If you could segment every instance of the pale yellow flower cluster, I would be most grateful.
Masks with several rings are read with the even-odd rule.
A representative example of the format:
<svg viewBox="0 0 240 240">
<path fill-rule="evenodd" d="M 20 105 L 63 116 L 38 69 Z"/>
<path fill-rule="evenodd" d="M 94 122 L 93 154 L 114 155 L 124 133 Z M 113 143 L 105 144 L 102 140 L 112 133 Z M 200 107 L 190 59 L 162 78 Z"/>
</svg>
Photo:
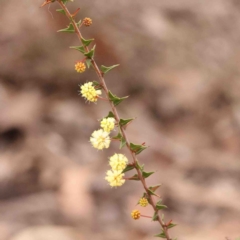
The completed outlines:
<svg viewBox="0 0 240 240">
<path fill-rule="evenodd" d="M 92 142 L 93 147 L 98 149 L 101 150 L 105 148 L 108 148 L 110 144 L 111 140 L 110 139 L 109 134 L 108 132 L 104 132 L 103 129 L 99 129 L 99 130 L 94 131 L 91 136 L 90 139 L 91 144 Z"/>
<path fill-rule="evenodd" d="M 139 201 L 139 205 L 143 207 L 146 207 L 148 204 L 148 200 L 145 198 L 141 198 Z"/>
<path fill-rule="evenodd" d="M 93 82 L 88 82 L 81 86 L 81 90 L 80 91 L 82 95 L 82 97 L 86 98 L 88 101 L 92 102 L 96 102 L 98 100 L 98 96 L 102 94 L 101 90 L 96 90 L 94 86 L 93 87 Z"/>
<path fill-rule="evenodd" d="M 115 119 L 113 118 L 105 118 L 101 121 L 100 125 L 103 128 L 93 132 L 91 137 L 90 140 L 91 144 L 92 142 L 93 147 L 98 149 L 101 150 L 104 148 L 108 148 L 110 144 L 111 140 L 109 135 L 111 130 L 114 128 L 115 123 Z"/>
<path fill-rule="evenodd" d="M 111 166 L 112 170 L 116 171 L 125 169 L 126 165 L 127 165 L 128 159 L 122 154 L 114 154 L 113 156 L 109 158 L 109 165 Z"/>
<path fill-rule="evenodd" d="M 125 180 L 126 179 L 123 179 L 124 174 L 123 174 L 121 170 L 117 171 L 112 170 L 108 170 L 106 174 L 105 180 L 107 180 L 108 181 L 110 186 L 112 187 L 116 187 L 121 186 L 124 184 Z"/>
<path fill-rule="evenodd" d="M 109 118 L 103 118 L 100 123 L 101 128 L 106 132 L 111 132 L 114 128 L 116 120 L 112 117 L 107 117 Z"/>
<path fill-rule="evenodd" d="M 110 186 L 115 187 L 121 186 L 125 183 L 125 179 L 123 179 L 124 175 L 122 172 L 125 168 L 127 164 L 128 160 L 124 155 L 120 154 L 115 154 L 109 159 L 109 163 L 112 168 L 112 170 L 107 171 L 107 175 L 105 178 L 109 183 Z"/>
</svg>

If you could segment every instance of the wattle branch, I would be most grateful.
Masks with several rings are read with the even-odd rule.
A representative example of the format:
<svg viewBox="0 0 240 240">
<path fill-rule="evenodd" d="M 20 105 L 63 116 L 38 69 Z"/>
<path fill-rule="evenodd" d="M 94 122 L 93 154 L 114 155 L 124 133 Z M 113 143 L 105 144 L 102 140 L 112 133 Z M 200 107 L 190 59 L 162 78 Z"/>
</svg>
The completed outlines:
<svg viewBox="0 0 240 240">
<path fill-rule="evenodd" d="M 71 32 L 75 32 L 83 46 L 77 47 L 72 47 L 83 53 L 85 57 L 84 61 L 76 64 L 76 69 L 79 73 L 85 71 L 85 64 L 82 62 L 86 62 L 88 67 L 92 66 L 97 74 L 100 84 L 96 83 L 92 87 L 92 83 L 87 85 L 85 90 L 95 87 L 97 89 L 101 89 L 103 90 L 110 105 L 112 112 L 110 112 L 108 117 L 114 118 L 120 130 L 118 134 L 112 139 L 119 140 L 121 143 L 120 147 L 126 146 L 128 149 L 132 158 L 132 163 L 129 163 L 124 169 L 120 171 L 116 178 L 126 172 L 135 169 L 137 174 L 130 178 L 124 178 L 127 180 L 140 180 L 145 191 L 139 202 L 140 206 L 146 206 L 148 202 L 152 207 L 154 211 L 154 214 L 152 218 L 153 221 L 158 221 L 162 229 L 161 233 L 155 236 L 167 239 L 168 240 L 172 240 L 169 235 L 168 229 L 175 226 L 171 221 L 166 224 L 163 217 L 160 216 L 159 210 L 166 208 L 166 206 L 161 204 L 161 200 L 157 202 L 155 201 L 154 197 L 160 197 L 154 192 L 161 186 L 159 185 L 148 187 L 145 179 L 155 172 L 145 172 L 143 166 L 140 165 L 137 159 L 136 155 L 143 151 L 146 147 L 144 144 L 140 145 L 135 145 L 129 141 L 125 128 L 133 119 L 120 119 L 116 106 L 127 97 L 120 98 L 111 93 L 107 87 L 103 75 L 116 66 L 109 67 L 101 66 L 101 71 L 94 59 L 95 46 L 90 50 L 88 46 L 94 40 L 92 39 L 88 40 L 84 39 L 79 28 L 82 26 L 82 22 L 76 22 L 74 19 L 79 10 L 78 8 L 72 15 L 66 6 L 67 0 L 46 0 L 42 6 L 57 1 L 62 9 L 61 11 L 67 16 L 70 21 L 69 27 L 59 31 Z M 140 216 L 145 217 L 149 217 L 140 214 L 139 210 L 133 210 L 132 217 L 137 220 Z M 100 94 L 101 90 L 95 91 L 96 97 L 92 99 L 93 103 L 97 98 L 101 99 Z M 117 156 L 113 156 L 112 159 L 113 165 L 116 158 L 121 158 L 121 160 L 124 164 L 125 158 L 124 160 L 120 154 Z M 93 133 L 92 142 L 96 136 L 103 133 L 103 131 L 99 130 Z M 91 19 L 87 18 L 85 21 L 85 26 L 91 25 Z M 109 124 L 115 124 L 110 122 L 103 122 L 103 126 L 109 126 Z M 102 145 L 101 149 L 105 147 Z M 108 145 L 109 147 L 110 139 Z"/>
</svg>

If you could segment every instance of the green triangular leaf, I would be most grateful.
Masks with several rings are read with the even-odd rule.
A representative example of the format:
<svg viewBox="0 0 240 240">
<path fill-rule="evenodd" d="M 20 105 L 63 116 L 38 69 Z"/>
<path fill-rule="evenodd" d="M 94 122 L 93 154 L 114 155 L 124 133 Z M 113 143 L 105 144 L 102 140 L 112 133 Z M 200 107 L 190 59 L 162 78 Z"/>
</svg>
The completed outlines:
<svg viewBox="0 0 240 240">
<path fill-rule="evenodd" d="M 171 223 L 166 227 L 169 229 L 174 227 L 178 225 L 177 224 Z"/>
<path fill-rule="evenodd" d="M 56 9 L 56 11 L 65 15 L 66 15 L 66 14 L 65 10 L 61 9 Z"/>
<path fill-rule="evenodd" d="M 92 41 L 94 41 L 94 39 L 87 39 L 81 38 L 82 44 L 85 46 L 89 46 Z"/>
<path fill-rule="evenodd" d="M 94 57 L 95 49 L 96 45 L 92 46 L 94 47 L 88 52 L 83 54 L 90 59 L 92 59 Z"/>
<path fill-rule="evenodd" d="M 72 23 L 70 23 L 68 27 L 64 29 L 59 30 L 56 32 L 65 32 L 74 33 L 75 31 L 74 27 Z"/>
<path fill-rule="evenodd" d="M 119 124 L 121 126 L 123 126 L 127 124 L 133 120 L 134 119 L 120 119 Z"/>
<path fill-rule="evenodd" d="M 124 138 L 120 132 L 115 136 L 111 138 L 113 139 L 120 140 L 120 149 L 124 147 L 126 144 L 126 142 Z M 108 116 L 113 117 L 115 116 L 111 116 L 112 111 L 111 113 L 110 111 L 107 117 L 110 117 Z"/>
<path fill-rule="evenodd" d="M 90 68 L 91 64 L 91 59 L 86 59 L 86 61 L 85 61 L 88 68 Z"/>
<path fill-rule="evenodd" d="M 67 0 L 61 0 L 64 4 L 67 4 L 65 3 L 69 1 Z"/>
<path fill-rule="evenodd" d="M 165 205 L 162 205 L 162 199 L 160 199 L 156 204 L 156 208 L 159 210 L 169 208 Z"/>
<path fill-rule="evenodd" d="M 127 179 L 130 180 L 138 180 L 136 181 L 140 180 L 137 174 L 135 174 L 135 175 Z"/>
<path fill-rule="evenodd" d="M 162 221 L 164 222 L 164 217 L 165 217 L 163 213 L 161 216 Z"/>
<path fill-rule="evenodd" d="M 148 189 L 148 193 L 151 195 L 153 195 L 159 197 L 159 195 L 158 195 L 152 191 L 153 190 Z"/>
<path fill-rule="evenodd" d="M 113 112 L 112 113 L 111 110 L 105 118 L 109 118 L 110 117 L 115 118 L 115 117 L 113 113 Z M 120 133 L 119 132 L 119 134 L 120 134 Z"/>
<path fill-rule="evenodd" d="M 120 145 L 120 149 L 121 149 L 126 145 L 126 141 L 124 137 L 122 136 L 121 142 Z"/>
<path fill-rule="evenodd" d="M 141 145 L 136 145 L 132 143 L 130 143 L 130 148 L 135 154 L 139 154 L 140 153 L 148 147 Z"/>
<path fill-rule="evenodd" d="M 146 178 L 153 174 L 155 172 L 142 172 L 143 177 Z"/>
<path fill-rule="evenodd" d="M 112 137 L 112 139 L 121 140 L 122 138 L 121 132 L 120 134 L 119 132 L 116 136 Z"/>
<path fill-rule="evenodd" d="M 144 168 L 144 164 L 140 165 L 138 161 L 136 161 L 136 167 L 141 171 L 143 171 Z"/>
<path fill-rule="evenodd" d="M 150 189 L 153 193 L 154 192 L 163 184 L 157 184 L 159 185 L 151 186 L 149 187 L 149 191 Z"/>
<path fill-rule="evenodd" d="M 80 21 L 76 23 L 78 27 L 81 25 L 81 19 Z"/>
<path fill-rule="evenodd" d="M 157 221 L 158 219 L 158 213 L 156 212 L 154 212 L 154 214 L 152 218 L 153 221 Z"/>
<path fill-rule="evenodd" d="M 124 99 L 128 98 L 128 96 L 120 98 L 115 95 L 110 92 L 112 91 L 109 91 L 108 94 L 110 101 L 112 101 L 115 106 L 116 106 L 121 103 Z"/>
<path fill-rule="evenodd" d="M 158 205 L 157 203 L 156 208 L 159 210 L 169 208 L 165 205 Z"/>
<path fill-rule="evenodd" d="M 124 170 L 121 172 L 123 173 L 127 172 L 133 169 L 135 168 L 133 167 L 135 166 L 131 165 L 128 164 Z"/>
<path fill-rule="evenodd" d="M 163 231 L 159 234 L 153 236 L 155 237 L 166 238 L 166 236 L 164 232 Z"/>
<path fill-rule="evenodd" d="M 102 85 L 98 82 L 96 81 L 92 81 L 93 83 L 93 87 L 94 85 L 95 89 L 102 89 Z"/>
<path fill-rule="evenodd" d="M 100 68 L 103 73 L 107 73 L 108 72 L 114 68 L 120 65 L 118 64 L 114 65 L 113 65 L 109 67 L 107 67 L 103 65 L 100 67 Z"/>
<path fill-rule="evenodd" d="M 85 50 L 83 46 L 72 46 L 69 48 L 75 49 L 79 51 L 84 54 L 85 52 Z"/>
</svg>

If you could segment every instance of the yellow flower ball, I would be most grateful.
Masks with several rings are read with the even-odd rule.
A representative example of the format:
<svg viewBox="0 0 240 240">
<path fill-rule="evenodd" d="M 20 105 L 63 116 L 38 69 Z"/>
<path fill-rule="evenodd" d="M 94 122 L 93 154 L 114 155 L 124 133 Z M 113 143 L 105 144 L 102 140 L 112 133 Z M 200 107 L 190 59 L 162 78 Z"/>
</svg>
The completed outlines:
<svg viewBox="0 0 240 240">
<path fill-rule="evenodd" d="M 127 164 L 128 160 L 123 154 L 115 154 L 109 158 L 109 164 L 112 168 L 112 170 L 117 170 L 121 171 L 124 170 Z"/>
<path fill-rule="evenodd" d="M 148 204 L 148 200 L 145 198 L 141 198 L 139 201 L 139 205 L 143 207 L 146 207 Z"/>
<path fill-rule="evenodd" d="M 107 118 L 103 118 L 101 122 L 100 121 L 100 126 L 102 127 L 104 131 L 109 132 L 113 130 L 115 125 L 115 121 L 116 122 L 114 118 L 113 117 L 109 117 Z"/>
<path fill-rule="evenodd" d="M 92 102 L 96 102 L 98 100 L 98 96 L 102 94 L 101 90 L 96 90 L 93 85 L 93 82 L 90 82 L 86 83 L 79 88 L 81 88 L 80 93 L 83 95 L 81 96 L 85 98 L 89 101 Z"/>
<path fill-rule="evenodd" d="M 75 65 L 75 69 L 78 73 L 82 73 L 86 70 L 86 66 L 82 61 L 81 63 L 80 61 L 76 63 Z"/>
<path fill-rule="evenodd" d="M 101 150 L 104 148 L 108 148 L 110 144 L 111 140 L 110 141 L 109 133 L 105 132 L 101 129 L 99 130 L 97 130 L 93 132 L 90 138 L 90 142 L 91 142 L 94 148 Z"/>
<path fill-rule="evenodd" d="M 108 181 L 110 186 L 112 187 L 116 187 L 121 186 L 125 183 L 125 179 L 123 179 L 124 174 L 120 172 L 122 172 L 123 171 L 108 170 L 106 174 L 105 180 L 107 180 Z"/>
<path fill-rule="evenodd" d="M 141 215 L 139 210 L 133 210 L 131 213 L 132 218 L 136 220 L 140 218 Z"/>
</svg>

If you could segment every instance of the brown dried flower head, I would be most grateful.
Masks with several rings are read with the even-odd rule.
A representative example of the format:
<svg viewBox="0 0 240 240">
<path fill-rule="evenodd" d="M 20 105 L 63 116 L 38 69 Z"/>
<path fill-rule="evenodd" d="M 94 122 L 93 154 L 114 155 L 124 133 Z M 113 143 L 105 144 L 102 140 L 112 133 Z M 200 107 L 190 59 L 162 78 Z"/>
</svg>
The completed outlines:
<svg viewBox="0 0 240 240">
<path fill-rule="evenodd" d="M 92 19 L 91 18 L 87 18 L 87 17 L 83 19 L 83 24 L 88 27 L 88 26 L 92 25 Z"/>
</svg>

